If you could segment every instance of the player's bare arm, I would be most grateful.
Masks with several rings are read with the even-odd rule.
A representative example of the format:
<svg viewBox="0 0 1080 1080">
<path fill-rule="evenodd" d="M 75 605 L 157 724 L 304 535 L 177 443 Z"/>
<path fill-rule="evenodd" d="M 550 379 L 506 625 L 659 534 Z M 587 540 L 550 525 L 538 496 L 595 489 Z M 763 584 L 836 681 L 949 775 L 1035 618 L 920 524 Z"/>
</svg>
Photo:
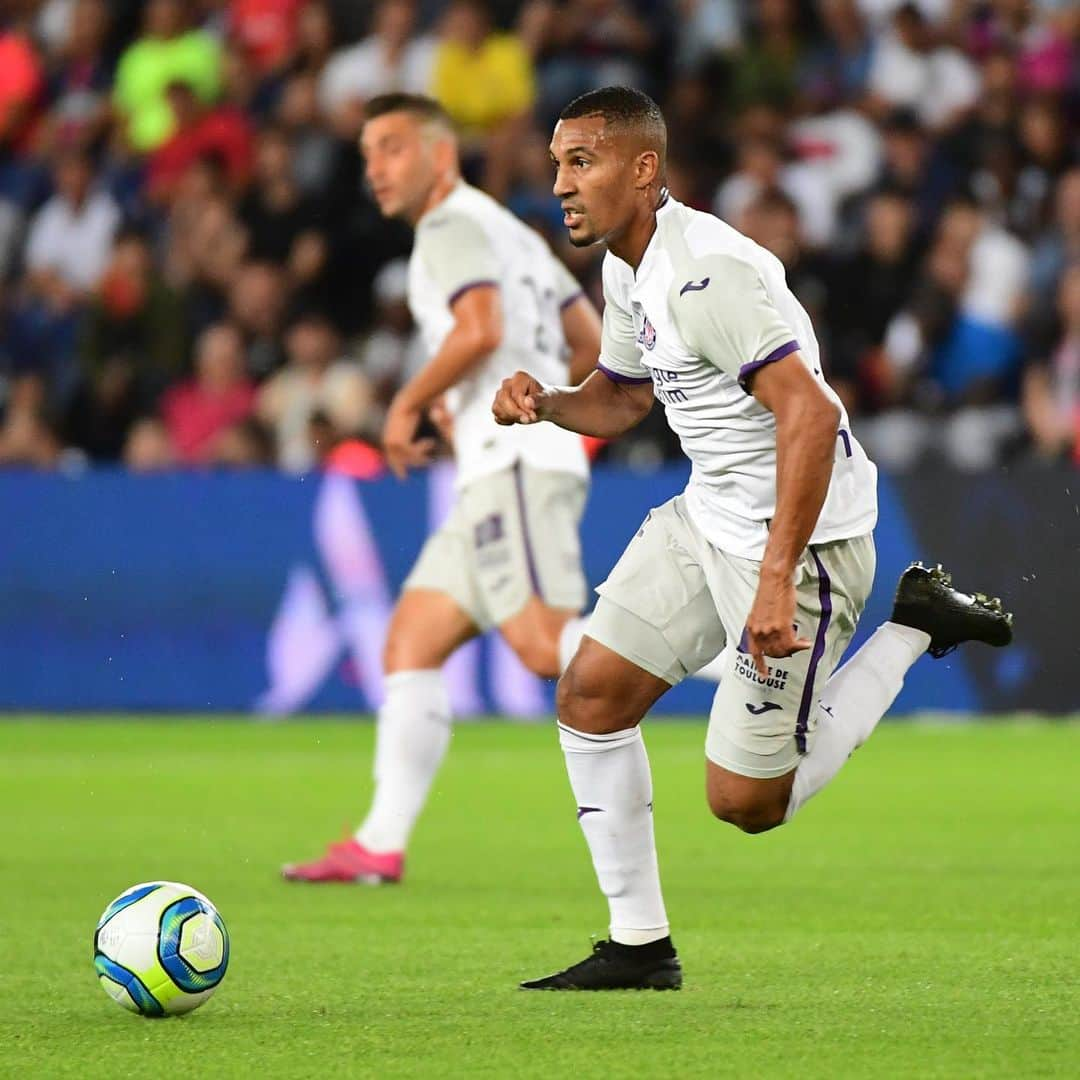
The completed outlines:
<svg viewBox="0 0 1080 1080">
<path fill-rule="evenodd" d="M 528 373 L 520 371 L 504 381 L 494 400 L 493 411 L 497 423 L 504 425 L 533 423 L 549 421 L 567 430 L 600 438 L 616 438 L 640 423 L 648 415 L 653 403 L 652 383 L 618 383 L 596 370 L 579 386 L 574 388 L 545 386 Z"/>
<path fill-rule="evenodd" d="M 455 385 L 501 344 L 503 329 L 500 293 L 497 286 L 483 285 L 468 289 L 452 305 L 454 324 L 436 355 L 396 395 L 388 411 L 383 437 L 383 447 L 391 470 L 401 479 L 408 469 L 423 466 L 430 460 L 434 445 L 431 439 L 415 440 L 417 428 L 425 411 L 448 389 Z"/>
<path fill-rule="evenodd" d="M 781 658 L 811 647 L 811 640 L 797 636 L 793 627 L 796 604 L 794 572 L 816 526 L 828 489 L 832 472 L 840 412 L 808 370 L 797 351 L 778 362 L 765 366 L 755 374 L 751 388 L 753 395 L 775 415 L 777 446 L 776 484 L 777 488 L 776 508 L 762 562 L 758 591 L 746 625 L 750 649 L 759 673 L 767 675 L 765 656 Z"/>
<path fill-rule="evenodd" d="M 601 342 L 601 320 L 598 312 L 587 296 L 582 294 L 562 308 L 561 318 L 564 334 L 570 353 L 568 361 L 571 385 L 578 387 L 596 368 Z"/>
</svg>

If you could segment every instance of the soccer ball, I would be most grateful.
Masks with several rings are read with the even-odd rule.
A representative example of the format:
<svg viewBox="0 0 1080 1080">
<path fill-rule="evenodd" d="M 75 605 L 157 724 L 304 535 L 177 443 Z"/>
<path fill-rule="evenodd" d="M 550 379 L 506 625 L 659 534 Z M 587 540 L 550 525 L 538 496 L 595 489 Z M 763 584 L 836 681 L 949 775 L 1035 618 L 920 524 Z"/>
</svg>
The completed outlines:
<svg viewBox="0 0 1080 1080">
<path fill-rule="evenodd" d="M 229 959 L 229 937 L 223 921 L 212 903 L 198 891 L 180 883 L 162 881 L 137 884 L 120 895 L 104 910 L 94 934 L 94 964 L 102 988 L 118 1005 L 151 1018 L 190 1012 L 207 1000 L 224 977 Z"/>
</svg>

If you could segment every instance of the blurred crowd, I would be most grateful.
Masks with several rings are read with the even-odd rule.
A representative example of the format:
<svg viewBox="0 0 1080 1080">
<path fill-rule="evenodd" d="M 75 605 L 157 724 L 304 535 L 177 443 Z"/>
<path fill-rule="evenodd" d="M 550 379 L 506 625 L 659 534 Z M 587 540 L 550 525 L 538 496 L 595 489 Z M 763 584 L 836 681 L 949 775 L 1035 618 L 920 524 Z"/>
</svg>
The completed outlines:
<svg viewBox="0 0 1080 1080">
<path fill-rule="evenodd" d="M 361 476 L 377 471 L 380 423 L 395 389 L 424 361 L 405 301 L 408 229 L 382 220 L 365 192 L 357 139 L 366 99 L 396 89 L 434 94 L 460 126 L 466 174 L 543 232 L 599 303 L 599 252 L 566 245 L 546 149 L 560 108 L 580 92 L 613 82 L 643 87 L 663 105 L 671 133 L 669 183 L 676 198 L 718 214 L 777 254 L 817 327 L 828 372 L 873 457 L 896 470 L 933 458 L 976 470 L 1025 456 L 1080 459 L 1080 6 L 1067 0 L 758 0 L 22 0 L 5 0 L 0 28 L 0 464 L 74 469 L 95 461 L 148 470 L 186 466 L 277 466 L 297 473 L 335 463 Z M 604 453 L 644 469 L 678 451 L 659 416 Z"/>
</svg>

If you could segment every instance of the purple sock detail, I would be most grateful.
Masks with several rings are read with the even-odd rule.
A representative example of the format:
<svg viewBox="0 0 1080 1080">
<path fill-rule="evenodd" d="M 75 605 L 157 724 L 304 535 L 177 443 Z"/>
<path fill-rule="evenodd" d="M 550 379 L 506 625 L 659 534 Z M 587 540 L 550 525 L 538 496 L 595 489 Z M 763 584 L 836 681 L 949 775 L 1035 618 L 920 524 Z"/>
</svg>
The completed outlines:
<svg viewBox="0 0 1080 1080">
<path fill-rule="evenodd" d="M 587 806 L 580 806 L 577 811 L 577 819 L 579 820 L 585 815 L 590 813 L 603 812 L 602 808 Z"/>
<path fill-rule="evenodd" d="M 811 554 L 815 562 L 819 577 L 819 598 L 821 614 L 814 642 L 797 718 L 795 735 L 798 753 L 806 753 L 806 740 L 810 710 L 815 700 L 815 685 L 817 670 L 825 651 L 826 637 L 832 616 L 831 582 L 826 569 L 815 551 L 811 548 Z"/>
</svg>

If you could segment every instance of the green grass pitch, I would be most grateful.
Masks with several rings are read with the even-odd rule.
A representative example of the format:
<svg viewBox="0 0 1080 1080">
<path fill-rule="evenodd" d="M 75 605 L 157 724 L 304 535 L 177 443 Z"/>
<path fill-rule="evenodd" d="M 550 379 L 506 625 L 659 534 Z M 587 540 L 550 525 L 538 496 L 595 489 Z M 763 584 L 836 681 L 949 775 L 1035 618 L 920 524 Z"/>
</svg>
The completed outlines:
<svg viewBox="0 0 1080 1080">
<path fill-rule="evenodd" d="M 414 843 L 406 885 L 381 889 L 288 886 L 276 876 L 281 861 L 313 855 L 363 810 L 370 789 L 371 725 L 334 722 L 263 725 L 221 720 L 106 721 L 0 723 L 0 1076 L 395 1077 L 1023 1077 L 1080 1075 L 1080 725 L 885 726 L 792 826 L 751 838 L 710 820 L 703 803 L 702 724 L 651 722 L 646 734 L 655 775 L 658 838 L 668 906 L 687 977 L 683 992 L 592 995 L 519 993 L 516 982 L 581 958 L 606 923 L 551 727 L 461 724 Z M 96 985 L 90 954 L 92 927 L 107 902 L 132 883 L 161 877 L 190 882 L 216 901 L 232 934 L 232 965 L 214 1000 L 188 1018 L 148 1022 L 116 1008 Z"/>
</svg>

